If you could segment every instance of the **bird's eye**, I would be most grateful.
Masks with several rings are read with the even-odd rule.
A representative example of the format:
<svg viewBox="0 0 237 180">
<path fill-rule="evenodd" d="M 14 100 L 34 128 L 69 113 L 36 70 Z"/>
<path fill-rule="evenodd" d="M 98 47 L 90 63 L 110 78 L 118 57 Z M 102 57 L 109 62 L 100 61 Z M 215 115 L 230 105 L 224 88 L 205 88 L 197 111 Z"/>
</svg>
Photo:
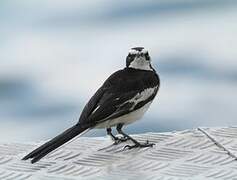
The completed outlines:
<svg viewBox="0 0 237 180">
<path fill-rule="evenodd" d="M 146 60 L 150 60 L 150 57 L 148 53 L 149 52 L 145 53 L 145 56 Z"/>
<path fill-rule="evenodd" d="M 128 54 L 127 59 L 126 57 L 126 62 L 127 68 L 134 59 L 135 57 L 135 54 Z"/>
<path fill-rule="evenodd" d="M 133 59 L 134 59 L 135 55 L 136 54 L 130 54 L 129 53 L 128 58 Z"/>
</svg>

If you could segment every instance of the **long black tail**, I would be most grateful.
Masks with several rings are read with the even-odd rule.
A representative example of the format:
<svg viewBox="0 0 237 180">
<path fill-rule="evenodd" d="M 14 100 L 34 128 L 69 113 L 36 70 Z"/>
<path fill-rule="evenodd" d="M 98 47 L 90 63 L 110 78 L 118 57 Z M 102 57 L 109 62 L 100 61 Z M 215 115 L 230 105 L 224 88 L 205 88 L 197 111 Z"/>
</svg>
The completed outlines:
<svg viewBox="0 0 237 180">
<path fill-rule="evenodd" d="M 75 137 L 80 134 L 88 128 L 82 127 L 81 128 L 80 124 L 77 124 L 72 127 L 66 130 L 62 133 L 51 140 L 47 142 L 30 153 L 23 158 L 22 160 L 26 160 L 30 158 L 32 158 L 31 163 L 34 163 L 38 161 L 42 158 L 49 153 L 62 145 Z"/>
</svg>

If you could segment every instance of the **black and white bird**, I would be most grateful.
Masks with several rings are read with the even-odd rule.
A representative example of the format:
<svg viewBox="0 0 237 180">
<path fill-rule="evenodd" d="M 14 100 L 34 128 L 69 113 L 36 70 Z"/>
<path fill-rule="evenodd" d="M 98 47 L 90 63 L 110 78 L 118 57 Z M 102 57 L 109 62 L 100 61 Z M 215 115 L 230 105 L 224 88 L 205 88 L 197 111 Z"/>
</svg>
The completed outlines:
<svg viewBox="0 0 237 180">
<path fill-rule="evenodd" d="M 139 147 L 152 147 L 154 144 L 148 142 L 144 143 L 140 143 L 122 131 L 123 126 L 134 122 L 142 117 L 147 110 L 154 99 L 158 91 L 160 83 L 157 73 L 151 65 L 151 59 L 147 50 L 142 47 L 135 47 L 130 50 L 126 60 L 126 67 L 112 74 L 96 92 L 89 101 L 84 108 L 79 119 L 78 123 L 36 149 L 24 157 L 23 160 L 32 159 L 31 162 L 34 163 L 38 161 L 43 157 L 49 153 L 75 137 L 93 128 L 104 128 L 107 130 L 107 134 L 111 136 L 115 144 L 129 140 L 130 140 L 135 144 L 124 146 L 129 149 Z M 116 126 L 117 132 L 123 136 L 119 138 L 112 134 L 112 127 Z"/>
</svg>

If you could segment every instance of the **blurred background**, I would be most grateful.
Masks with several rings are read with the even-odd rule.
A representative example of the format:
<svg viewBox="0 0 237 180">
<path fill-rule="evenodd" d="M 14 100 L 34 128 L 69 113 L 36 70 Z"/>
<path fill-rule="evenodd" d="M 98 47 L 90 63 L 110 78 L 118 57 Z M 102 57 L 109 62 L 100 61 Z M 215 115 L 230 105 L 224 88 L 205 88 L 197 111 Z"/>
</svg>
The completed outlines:
<svg viewBox="0 0 237 180">
<path fill-rule="evenodd" d="M 96 0 L 92 1 L 74 0 L 1 0 L 0 5 L 0 142 L 16 141 L 20 142 L 45 140 L 50 138 L 77 122 L 83 107 L 88 100 L 110 74 L 125 66 L 125 59 L 130 48 L 136 46 L 143 46 L 148 49 L 152 58 L 153 64 L 160 76 L 161 86 L 158 96 L 143 119 L 127 127 L 126 131 L 130 133 L 157 132 L 180 130 L 202 126 L 235 126 L 237 119 L 236 107 L 237 103 L 237 0 L 137 0 L 123 1 Z M 92 130 L 85 136 L 102 136 L 106 134 L 104 130 Z"/>
</svg>

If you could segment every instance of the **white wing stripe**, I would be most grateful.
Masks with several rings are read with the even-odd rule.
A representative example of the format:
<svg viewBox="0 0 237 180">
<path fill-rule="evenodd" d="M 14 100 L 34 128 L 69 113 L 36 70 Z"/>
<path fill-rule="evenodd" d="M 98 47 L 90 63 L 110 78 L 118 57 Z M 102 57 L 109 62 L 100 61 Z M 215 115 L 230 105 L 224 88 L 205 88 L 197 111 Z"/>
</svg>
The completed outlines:
<svg viewBox="0 0 237 180">
<path fill-rule="evenodd" d="M 98 110 L 100 106 L 97 106 L 93 111 L 91 114 L 92 114 Z"/>
<path fill-rule="evenodd" d="M 120 106 L 121 108 L 124 104 L 128 103 L 132 103 L 133 104 L 131 108 L 128 110 L 133 110 L 137 104 L 141 102 L 146 100 L 147 99 L 157 90 L 158 86 L 156 86 L 154 87 L 145 89 L 145 90 L 137 94 L 131 99 L 123 103 L 118 107 L 116 111 L 107 117 L 99 121 L 105 121 L 103 120 L 108 119 L 118 113 L 119 113 Z M 97 106 L 92 113 L 92 114 L 97 111 L 100 107 L 101 106 Z"/>
<path fill-rule="evenodd" d="M 127 100 L 124 104 L 128 102 L 130 103 L 134 103 L 131 109 L 132 109 L 139 103 L 146 100 L 147 99 L 154 93 L 157 88 L 157 85 L 156 87 L 150 88 L 148 88 L 134 96 L 133 98 L 128 101 Z"/>
</svg>

